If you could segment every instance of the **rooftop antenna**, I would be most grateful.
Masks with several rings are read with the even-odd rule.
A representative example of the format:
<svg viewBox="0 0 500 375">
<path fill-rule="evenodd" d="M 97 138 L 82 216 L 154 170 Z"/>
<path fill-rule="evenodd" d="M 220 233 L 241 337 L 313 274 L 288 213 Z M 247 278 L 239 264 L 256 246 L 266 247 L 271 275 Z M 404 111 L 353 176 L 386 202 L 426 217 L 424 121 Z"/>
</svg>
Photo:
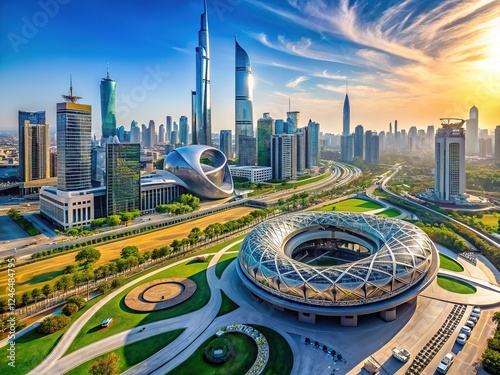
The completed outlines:
<svg viewBox="0 0 500 375">
<path fill-rule="evenodd" d="M 107 79 L 110 79 L 109 74 L 109 58 L 107 61 Z"/>
<path fill-rule="evenodd" d="M 289 112 L 291 112 L 291 100 L 289 96 Z"/>
<path fill-rule="evenodd" d="M 348 81 L 346 78 L 346 96 L 348 93 Z"/>
<path fill-rule="evenodd" d="M 81 97 L 75 96 L 73 95 L 72 76 L 71 74 L 70 76 L 70 90 L 69 95 L 62 95 L 63 99 L 67 102 L 77 103 L 78 100 L 82 98 Z"/>
</svg>

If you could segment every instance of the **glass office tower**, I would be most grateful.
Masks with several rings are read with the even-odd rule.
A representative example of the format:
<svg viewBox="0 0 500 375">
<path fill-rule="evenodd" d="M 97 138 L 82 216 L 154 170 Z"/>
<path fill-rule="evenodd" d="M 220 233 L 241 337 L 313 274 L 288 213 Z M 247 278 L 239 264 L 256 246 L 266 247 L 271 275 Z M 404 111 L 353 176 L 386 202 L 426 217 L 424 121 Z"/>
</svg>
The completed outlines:
<svg viewBox="0 0 500 375">
<path fill-rule="evenodd" d="M 102 78 L 100 86 L 101 106 L 102 134 L 103 139 L 107 139 L 108 137 L 116 135 L 116 111 L 115 107 L 116 87 L 116 82 L 110 78 L 108 69 L 106 78 Z"/>
</svg>

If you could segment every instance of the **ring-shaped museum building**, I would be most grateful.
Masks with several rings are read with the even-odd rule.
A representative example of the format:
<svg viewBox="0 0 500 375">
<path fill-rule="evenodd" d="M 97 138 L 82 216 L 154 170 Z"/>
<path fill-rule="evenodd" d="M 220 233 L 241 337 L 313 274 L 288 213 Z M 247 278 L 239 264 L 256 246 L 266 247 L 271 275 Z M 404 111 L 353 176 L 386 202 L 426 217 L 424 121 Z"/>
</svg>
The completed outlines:
<svg viewBox="0 0 500 375">
<path fill-rule="evenodd" d="M 243 242 L 238 257 L 237 270 L 242 281 L 253 294 L 270 303 L 277 309 L 297 311 L 299 315 L 299 320 L 314 323 L 317 315 L 328 316 L 340 316 L 342 325 L 357 325 L 357 316 L 380 312 L 383 319 L 388 321 L 396 318 L 396 307 L 415 299 L 436 277 L 439 266 L 439 257 L 435 246 L 430 238 L 420 229 L 411 223 L 379 216 L 355 213 L 327 212 L 308 212 L 291 214 L 275 218 L 258 225 L 249 233 Z"/>
</svg>

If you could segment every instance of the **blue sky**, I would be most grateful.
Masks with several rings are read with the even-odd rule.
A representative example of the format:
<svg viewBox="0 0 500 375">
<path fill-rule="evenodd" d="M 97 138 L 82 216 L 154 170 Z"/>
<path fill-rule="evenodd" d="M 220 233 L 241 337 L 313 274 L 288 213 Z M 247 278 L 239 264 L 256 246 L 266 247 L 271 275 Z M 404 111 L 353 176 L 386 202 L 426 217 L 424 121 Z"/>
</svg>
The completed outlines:
<svg viewBox="0 0 500 375">
<path fill-rule="evenodd" d="M 469 108 L 475 104 L 480 110 L 480 128 L 492 128 L 500 123 L 500 3 L 492 0 L 465 1 L 461 0 L 432 1 L 428 0 L 380 1 L 362 0 L 308 0 L 270 1 L 248 0 L 208 0 L 212 71 L 212 130 L 234 129 L 234 34 L 250 56 L 255 82 L 254 100 L 255 120 L 268 111 L 275 118 L 284 118 L 291 97 L 292 109 L 301 111 L 302 126 L 309 119 L 321 123 L 321 131 L 339 133 L 341 129 L 342 103 L 347 80 L 351 102 L 351 128 L 362 123 L 366 129 L 383 130 L 397 118 L 401 128 L 439 123 L 438 118 L 446 116 L 467 118 Z M 117 122 L 128 129 L 132 120 L 147 124 L 152 118 L 159 126 L 169 114 L 176 120 L 182 115 L 190 116 L 190 92 L 195 86 L 195 50 L 203 2 L 199 0 L 100 1 L 94 0 L 5 0 L 0 3 L 0 129 L 16 129 L 18 110 L 46 110 L 49 124 L 55 125 L 55 105 L 68 90 L 69 74 L 73 75 L 74 92 L 93 107 L 93 129 L 100 136 L 100 115 L 99 82 L 106 73 L 106 61 L 110 60 L 110 76 L 117 81 Z"/>
</svg>

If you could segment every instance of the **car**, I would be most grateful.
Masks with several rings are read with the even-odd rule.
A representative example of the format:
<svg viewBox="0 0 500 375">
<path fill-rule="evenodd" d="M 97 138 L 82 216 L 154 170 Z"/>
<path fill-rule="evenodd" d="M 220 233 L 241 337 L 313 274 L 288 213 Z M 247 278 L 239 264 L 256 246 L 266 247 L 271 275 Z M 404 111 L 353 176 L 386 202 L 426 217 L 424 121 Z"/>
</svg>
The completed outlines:
<svg viewBox="0 0 500 375">
<path fill-rule="evenodd" d="M 467 326 L 472 329 L 475 327 L 475 323 L 473 321 L 469 320 L 467 320 L 465 324 Z"/>
<path fill-rule="evenodd" d="M 464 326 L 460 329 L 460 333 L 464 333 L 465 335 L 470 336 L 471 332 L 471 329 L 469 327 L 465 326 Z"/>
<path fill-rule="evenodd" d="M 463 333 L 459 333 L 459 335 L 457 337 L 456 342 L 461 345 L 465 345 L 466 342 L 468 337 L 467 336 L 467 335 Z"/>
<path fill-rule="evenodd" d="M 407 349 L 396 347 L 395 346 L 392 350 L 393 356 L 395 358 L 401 362 L 405 363 L 408 362 L 408 361 L 410 357 L 410 353 Z"/>
<path fill-rule="evenodd" d="M 111 323 L 113 319 L 112 318 L 108 318 L 106 319 L 101 323 L 101 327 L 108 327 Z"/>
<path fill-rule="evenodd" d="M 476 313 L 479 313 L 479 315 L 481 311 L 480 307 L 475 306 L 472 311 Z"/>
<path fill-rule="evenodd" d="M 455 356 L 451 353 L 447 353 L 443 359 L 442 359 L 437 368 L 437 372 L 442 374 L 446 374 L 453 363 L 454 357 Z"/>
<path fill-rule="evenodd" d="M 480 318 L 480 312 L 474 312 L 474 310 L 473 310 L 470 315 L 470 316 L 475 317 L 478 319 Z"/>
<path fill-rule="evenodd" d="M 472 316 L 469 316 L 468 320 L 469 320 L 475 323 L 476 325 L 478 321 L 478 318 L 471 315 Z"/>
</svg>

